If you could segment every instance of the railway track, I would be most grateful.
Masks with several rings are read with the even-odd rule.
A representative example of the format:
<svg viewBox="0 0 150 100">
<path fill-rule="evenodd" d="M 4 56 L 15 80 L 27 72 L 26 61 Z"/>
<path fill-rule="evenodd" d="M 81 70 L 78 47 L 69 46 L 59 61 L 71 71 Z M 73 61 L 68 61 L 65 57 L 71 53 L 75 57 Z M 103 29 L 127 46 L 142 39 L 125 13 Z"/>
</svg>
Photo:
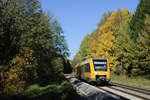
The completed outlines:
<svg viewBox="0 0 150 100">
<path fill-rule="evenodd" d="M 150 89 L 147 89 L 133 86 L 125 85 L 117 83 L 111 82 L 110 85 L 115 86 L 121 87 L 132 90 L 142 93 L 149 95 L 150 95 Z"/>
<path fill-rule="evenodd" d="M 149 89 L 145 89 L 137 87 L 125 85 L 117 83 L 113 83 L 113 82 L 108 85 L 110 86 L 95 86 L 98 88 L 102 90 L 107 92 L 107 93 L 117 97 L 118 98 L 122 100 L 150 100 L 150 91 Z"/>
<path fill-rule="evenodd" d="M 66 77 L 76 88 L 77 86 L 77 90 L 80 90 L 81 94 L 83 92 L 88 100 L 150 100 L 150 89 L 139 88 L 139 87 L 125 85 L 117 83 L 112 82 L 108 85 L 107 86 L 95 85 L 91 85 L 88 83 L 82 80 L 78 80 L 77 78 L 72 75 L 67 75 Z M 102 99 L 95 99 L 98 98 L 97 97 Z M 109 99 L 105 99 L 107 98 L 109 97 Z M 75 80 L 77 81 L 72 81 Z M 95 92 L 96 91 L 98 92 Z M 92 98 L 89 98 L 90 97 Z"/>
</svg>

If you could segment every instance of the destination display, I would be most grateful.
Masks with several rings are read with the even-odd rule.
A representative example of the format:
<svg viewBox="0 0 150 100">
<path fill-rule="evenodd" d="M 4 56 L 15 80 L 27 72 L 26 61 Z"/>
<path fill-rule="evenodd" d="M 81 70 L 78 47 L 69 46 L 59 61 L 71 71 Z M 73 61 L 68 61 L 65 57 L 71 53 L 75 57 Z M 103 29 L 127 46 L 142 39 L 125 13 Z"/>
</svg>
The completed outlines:
<svg viewBox="0 0 150 100">
<path fill-rule="evenodd" d="M 94 64 L 107 64 L 106 60 L 105 62 L 102 62 L 98 61 L 100 62 L 96 61 L 95 60 Z"/>
</svg>

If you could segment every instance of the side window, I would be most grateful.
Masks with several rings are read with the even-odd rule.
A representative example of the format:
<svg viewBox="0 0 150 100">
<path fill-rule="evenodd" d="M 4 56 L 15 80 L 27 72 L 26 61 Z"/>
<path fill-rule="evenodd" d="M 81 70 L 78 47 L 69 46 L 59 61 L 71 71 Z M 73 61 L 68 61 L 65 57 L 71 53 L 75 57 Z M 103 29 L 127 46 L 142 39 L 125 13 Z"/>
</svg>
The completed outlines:
<svg viewBox="0 0 150 100">
<path fill-rule="evenodd" d="M 81 74 L 81 68 L 79 66 L 77 69 L 77 74 Z"/>
<path fill-rule="evenodd" d="M 80 74 L 82 74 L 82 69 L 80 65 Z"/>
<path fill-rule="evenodd" d="M 88 72 L 90 72 L 90 66 L 88 62 Z"/>
<path fill-rule="evenodd" d="M 77 74 L 81 74 L 85 72 L 90 72 L 90 67 L 89 63 L 78 67 L 76 71 L 77 71 Z"/>
<path fill-rule="evenodd" d="M 86 65 L 84 65 L 84 69 L 86 73 L 87 72 L 86 69 Z"/>
<path fill-rule="evenodd" d="M 87 72 L 88 72 L 88 68 L 87 64 L 85 65 L 86 71 Z"/>
<path fill-rule="evenodd" d="M 83 66 L 80 66 L 81 70 L 81 74 L 85 72 L 84 71 Z"/>
<path fill-rule="evenodd" d="M 89 63 L 84 65 L 85 69 L 85 72 L 90 72 L 90 68 Z"/>
<path fill-rule="evenodd" d="M 83 68 L 83 72 L 86 72 L 85 65 L 83 65 L 82 68 Z"/>
</svg>

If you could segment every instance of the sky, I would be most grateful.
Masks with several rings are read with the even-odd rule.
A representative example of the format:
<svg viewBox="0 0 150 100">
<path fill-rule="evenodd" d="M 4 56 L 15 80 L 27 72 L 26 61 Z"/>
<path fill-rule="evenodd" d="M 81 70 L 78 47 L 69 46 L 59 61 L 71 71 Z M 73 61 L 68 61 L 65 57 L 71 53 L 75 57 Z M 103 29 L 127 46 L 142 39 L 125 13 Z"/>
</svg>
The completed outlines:
<svg viewBox="0 0 150 100">
<path fill-rule="evenodd" d="M 97 24 L 98 24 L 102 16 L 105 12 L 112 11 L 124 8 L 128 9 L 130 12 L 134 13 L 139 2 L 139 0 L 41 0 L 42 8 L 45 11 L 47 11 L 51 13 L 58 21 L 64 31 L 64 33 L 67 44 L 70 51 L 70 55 L 69 59 L 73 60 L 73 58 L 79 49 L 80 48 L 80 44 L 84 38 L 86 34 L 90 34 L 91 33 L 97 28 Z"/>
</svg>

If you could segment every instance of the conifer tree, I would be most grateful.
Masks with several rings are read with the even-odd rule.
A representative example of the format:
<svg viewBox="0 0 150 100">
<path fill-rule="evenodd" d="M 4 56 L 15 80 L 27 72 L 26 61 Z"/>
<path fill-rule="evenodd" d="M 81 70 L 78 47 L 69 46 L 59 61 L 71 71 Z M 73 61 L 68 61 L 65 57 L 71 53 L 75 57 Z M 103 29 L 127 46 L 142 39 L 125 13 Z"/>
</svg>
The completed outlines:
<svg viewBox="0 0 150 100">
<path fill-rule="evenodd" d="M 144 28 L 146 27 L 146 24 L 144 24 L 145 16 L 145 14 L 150 14 L 150 10 L 149 12 L 150 6 L 150 1 L 148 0 L 140 0 L 140 2 L 137 8 L 135 13 L 131 19 L 130 23 L 129 21 L 129 27 L 128 25 L 124 27 L 125 26 L 121 27 L 121 28 L 119 32 L 120 34 L 117 39 L 118 40 L 117 45 L 118 54 L 119 59 L 118 59 L 122 67 L 122 69 L 125 69 L 125 72 L 129 75 L 138 75 L 142 73 L 142 70 L 140 66 L 139 65 L 139 59 L 142 59 L 137 55 L 141 54 L 138 47 L 137 43 L 137 39 L 139 41 L 137 38 L 140 38 L 140 40 L 142 40 L 141 38 L 140 37 L 143 35 L 139 35 L 143 29 Z M 144 39 L 143 37 L 143 42 L 144 41 L 145 41 Z"/>
<path fill-rule="evenodd" d="M 119 63 L 118 64 L 115 69 L 115 72 L 118 74 L 124 73 L 130 76 L 131 75 L 138 75 L 140 71 L 139 67 L 138 66 L 138 57 L 136 51 L 138 50 L 137 46 L 133 40 L 131 39 L 129 34 L 130 30 L 128 23 L 127 25 L 122 26 L 119 31 L 120 34 L 119 35 L 117 38 L 116 48 L 117 50 L 117 55 Z"/>
<path fill-rule="evenodd" d="M 150 14 L 150 9 L 149 11 L 150 7 L 150 0 L 140 0 L 140 2 L 138 6 L 137 7 L 136 11 L 131 20 L 129 24 L 130 25 L 131 33 L 130 31 L 131 40 L 132 38 L 135 42 L 137 40 L 135 39 L 139 36 L 138 35 L 144 27 L 145 25 L 144 24 L 145 14 Z"/>
<path fill-rule="evenodd" d="M 144 22 L 145 25 L 143 26 L 145 26 L 139 35 L 137 39 L 138 46 L 139 50 L 138 53 L 139 59 L 140 67 L 146 72 L 150 71 L 150 15 L 146 14 L 146 18 Z"/>
</svg>

